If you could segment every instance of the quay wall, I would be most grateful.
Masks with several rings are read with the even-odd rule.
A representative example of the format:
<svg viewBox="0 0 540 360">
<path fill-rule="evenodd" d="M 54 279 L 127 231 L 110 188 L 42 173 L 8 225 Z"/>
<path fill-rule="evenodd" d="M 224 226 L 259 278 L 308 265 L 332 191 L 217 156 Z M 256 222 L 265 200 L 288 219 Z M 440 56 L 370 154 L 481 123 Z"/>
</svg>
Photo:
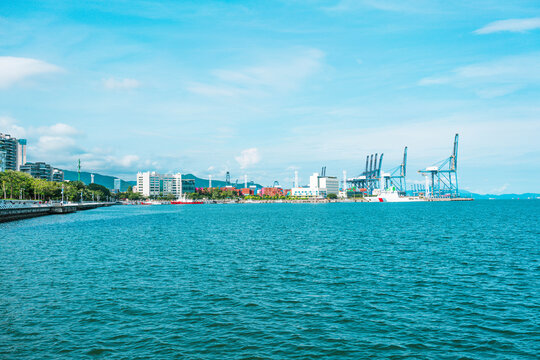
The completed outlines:
<svg viewBox="0 0 540 360">
<path fill-rule="evenodd" d="M 114 205 L 117 203 L 97 203 L 51 204 L 41 204 L 37 205 L 27 204 L 17 204 L 2 202 L 4 203 L 0 203 L 0 223 L 13 221 L 36 217 L 57 214 L 65 214 L 108 206 Z"/>
</svg>

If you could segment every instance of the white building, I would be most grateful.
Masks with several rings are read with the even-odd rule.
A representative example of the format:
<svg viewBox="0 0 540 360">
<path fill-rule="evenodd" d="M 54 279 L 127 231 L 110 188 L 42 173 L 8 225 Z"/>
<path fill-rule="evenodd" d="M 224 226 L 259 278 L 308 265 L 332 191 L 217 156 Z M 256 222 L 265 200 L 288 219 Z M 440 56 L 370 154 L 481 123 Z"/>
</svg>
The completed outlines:
<svg viewBox="0 0 540 360">
<path fill-rule="evenodd" d="M 169 174 L 160 174 L 156 172 L 139 172 L 137 175 L 137 186 L 132 188 L 134 192 L 136 191 L 145 197 L 154 196 L 174 195 L 176 198 L 181 197 L 185 193 L 194 192 L 194 179 L 182 179 L 182 175 L 179 173 L 171 175 Z"/>
<path fill-rule="evenodd" d="M 330 194 L 339 194 L 339 181 L 337 177 L 327 176 L 321 176 L 317 173 L 314 173 L 310 178 L 310 182 L 308 187 L 294 187 L 291 191 L 291 196 L 306 197 L 326 197 Z"/>
</svg>

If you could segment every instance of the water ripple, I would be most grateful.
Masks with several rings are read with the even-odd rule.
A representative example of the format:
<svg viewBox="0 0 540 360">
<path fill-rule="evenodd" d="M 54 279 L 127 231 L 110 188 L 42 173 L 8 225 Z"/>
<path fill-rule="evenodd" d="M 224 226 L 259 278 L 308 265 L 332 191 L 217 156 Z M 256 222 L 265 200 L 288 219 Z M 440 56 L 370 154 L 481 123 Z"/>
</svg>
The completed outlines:
<svg viewBox="0 0 540 360">
<path fill-rule="evenodd" d="M 342 359 L 346 358 L 437 359 L 535 359 L 540 351 L 540 233 L 538 201 L 479 201 L 468 203 L 400 204 L 277 204 L 185 207 L 177 206 L 107 208 L 61 216 L 44 217 L 0 225 L 0 358 L 96 358 L 119 359 L 170 358 L 205 359 Z"/>
</svg>

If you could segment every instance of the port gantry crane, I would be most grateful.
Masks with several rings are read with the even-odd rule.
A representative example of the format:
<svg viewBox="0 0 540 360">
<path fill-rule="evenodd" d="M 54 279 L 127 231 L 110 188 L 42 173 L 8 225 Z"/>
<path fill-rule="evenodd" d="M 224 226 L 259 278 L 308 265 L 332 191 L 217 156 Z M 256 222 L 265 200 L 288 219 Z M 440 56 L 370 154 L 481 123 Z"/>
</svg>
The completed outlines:
<svg viewBox="0 0 540 360">
<path fill-rule="evenodd" d="M 347 179 L 347 183 L 350 183 L 352 187 L 359 189 L 366 189 L 359 191 L 364 191 L 368 193 L 368 194 L 372 194 L 372 191 L 380 187 L 380 178 L 382 162 L 384 153 L 380 157 L 378 160 L 378 153 L 366 156 L 366 163 L 364 172 L 358 176 L 353 178 Z"/>
<path fill-rule="evenodd" d="M 453 152 L 451 156 L 423 170 L 417 171 L 424 176 L 426 181 L 425 190 L 425 196 L 438 198 L 443 197 L 450 197 L 452 198 L 459 197 L 457 170 L 458 140 L 459 134 L 455 134 Z"/>
<path fill-rule="evenodd" d="M 380 180 L 384 186 L 384 189 L 388 189 L 393 186 L 402 196 L 406 195 L 406 175 L 407 153 L 407 146 L 405 146 L 404 150 L 402 163 L 398 166 L 392 169 L 387 173 L 381 173 Z"/>
</svg>

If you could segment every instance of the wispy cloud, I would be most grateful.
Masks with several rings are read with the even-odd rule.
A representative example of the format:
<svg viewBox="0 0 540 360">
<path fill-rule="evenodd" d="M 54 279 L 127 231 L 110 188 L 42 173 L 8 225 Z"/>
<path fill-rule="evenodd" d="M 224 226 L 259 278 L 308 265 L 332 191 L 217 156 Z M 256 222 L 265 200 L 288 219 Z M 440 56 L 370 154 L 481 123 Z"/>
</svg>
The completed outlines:
<svg viewBox="0 0 540 360">
<path fill-rule="evenodd" d="M 58 72 L 62 70 L 60 67 L 37 59 L 6 56 L 0 56 L 0 89 L 7 88 L 27 78 L 39 75 Z"/>
<path fill-rule="evenodd" d="M 134 89 L 140 87 L 140 83 L 138 80 L 129 78 L 119 79 L 111 78 L 107 78 L 109 79 L 103 79 L 103 84 L 106 89 L 114 90 L 123 89 Z"/>
<path fill-rule="evenodd" d="M 308 49 L 300 51 L 295 51 L 291 54 L 269 60 L 261 64 L 246 67 L 237 69 L 215 69 L 211 73 L 214 80 L 212 83 L 198 82 L 193 82 L 187 85 L 187 90 L 196 94 L 208 96 L 231 96 L 251 94 L 264 94 L 277 91 L 289 91 L 297 89 L 306 79 L 320 70 L 323 64 L 324 53 L 317 49 Z"/>
<path fill-rule="evenodd" d="M 322 9 L 329 12 L 346 12 L 364 9 L 373 9 L 382 11 L 408 13 L 417 13 L 432 12 L 434 3 L 429 1 L 421 0 L 400 1 L 394 0 L 340 0 L 331 6 L 323 7 Z"/>
<path fill-rule="evenodd" d="M 250 166 L 257 164 L 260 160 L 260 156 L 257 148 L 251 148 L 243 150 L 239 156 L 235 157 L 235 159 L 238 163 L 240 165 L 241 169 L 244 169 Z"/>
<path fill-rule="evenodd" d="M 439 85 L 449 84 L 461 88 L 468 88 L 474 91 L 478 96 L 490 98 L 505 95 L 530 86 L 538 86 L 540 79 L 540 53 L 533 53 L 531 54 L 505 57 L 494 61 L 474 64 L 457 68 L 446 74 L 421 79 L 418 84 L 422 86 Z"/>
<path fill-rule="evenodd" d="M 123 173 L 127 172 L 132 173 L 145 164 L 137 155 L 129 154 L 121 155 L 115 154 L 115 149 L 104 149 L 100 148 L 88 149 L 81 145 L 81 140 L 86 136 L 83 132 L 70 125 L 62 123 L 57 123 L 49 126 L 33 127 L 25 128 L 17 124 L 15 119 L 7 117 L 0 117 L 0 128 L 4 131 L 16 137 L 26 137 L 28 140 L 28 161 L 43 161 L 51 164 L 56 167 L 67 169 L 74 169 L 78 159 L 84 162 L 86 169 L 93 171 L 103 171 L 109 173 Z"/>
<path fill-rule="evenodd" d="M 26 135 L 26 131 L 23 127 L 19 126 L 13 118 L 6 116 L 0 116 L 0 132 L 3 133 L 8 134 L 14 137 L 20 138 L 24 138 Z"/>
<path fill-rule="evenodd" d="M 515 19 L 511 19 L 495 21 L 488 24 L 481 28 L 474 31 L 474 33 L 479 34 L 489 34 L 499 32 L 523 32 L 536 29 L 540 29 L 540 17 L 534 17 L 536 18 Z"/>
</svg>

